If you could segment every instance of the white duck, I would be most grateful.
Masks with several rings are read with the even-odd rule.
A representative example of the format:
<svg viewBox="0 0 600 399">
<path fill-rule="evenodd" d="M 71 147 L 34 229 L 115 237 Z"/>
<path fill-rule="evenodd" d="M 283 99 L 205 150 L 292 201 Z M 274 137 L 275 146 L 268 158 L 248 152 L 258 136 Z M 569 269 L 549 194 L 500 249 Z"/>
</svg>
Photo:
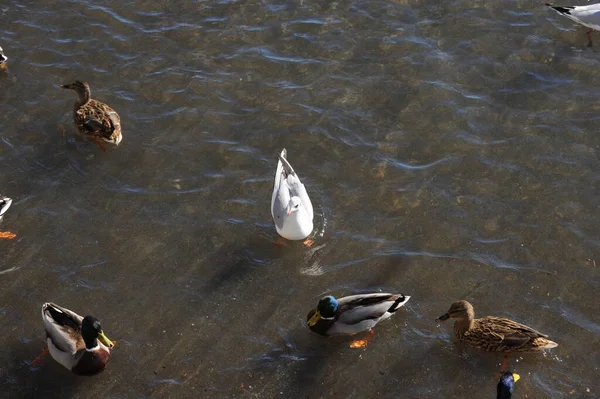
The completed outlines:
<svg viewBox="0 0 600 399">
<path fill-rule="evenodd" d="M 302 240 L 307 238 L 311 233 L 313 229 L 313 208 L 310 199 L 304 186 L 286 158 L 287 152 L 285 148 L 280 153 L 274 183 L 274 188 L 272 196 L 271 211 L 277 232 L 283 237 L 289 240 Z M 303 244 L 309 246 L 313 244 L 313 240 L 307 239 Z"/>
<path fill-rule="evenodd" d="M 600 31 L 600 3 L 582 6 L 554 6 L 548 3 L 545 4 L 560 14 L 590 29 L 587 33 L 588 41 L 589 39 L 588 46 L 592 46 L 591 33 L 594 30 Z"/>
</svg>

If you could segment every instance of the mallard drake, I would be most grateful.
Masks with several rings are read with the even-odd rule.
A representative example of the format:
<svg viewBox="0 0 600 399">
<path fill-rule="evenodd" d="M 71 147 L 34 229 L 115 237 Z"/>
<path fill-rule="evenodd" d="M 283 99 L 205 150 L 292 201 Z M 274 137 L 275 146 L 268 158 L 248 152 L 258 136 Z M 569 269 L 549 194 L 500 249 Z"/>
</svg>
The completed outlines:
<svg viewBox="0 0 600 399">
<path fill-rule="evenodd" d="M 497 385 L 497 399 L 511 399 L 515 387 L 515 383 L 520 379 L 519 375 L 510 371 L 507 371 L 502 374 L 500 379 Z"/>
<path fill-rule="evenodd" d="M 318 303 L 317 308 L 310 311 L 307 317 L 307 324 L 312 331 L 323 336 L 338 335 L 352 335 L 363 331 L 372 329 L 376 324 L 390 317 L 411 298 L 402 294 L 373 293 L 348 296 L 337 299 L 332 296 L 325 296 Z"/>
<path fill-rule="evenodd" d="M 70 310 L 52 303 L 45 303 L 42 307 L 42 318 L 44 322 L 46 332 L 48 349 L 52 357 L 59 363 L 76 374 L 89 376 L 94 375 L 103 371 L 110 356 L 110 350 L 114 345 L 104 334 L 99 320 L 91 316 L 83 317 Z"/>
<path fill-rule="evenodd" d="M 12 200 L 11 198 L 0 195 L 0 220 L 2 220 L 3 216 L 9 208 L 11 206 Z"/>
<path fill-rule="evenodd" d="M 435 321 L 444 321 L 450 318 L 455 319 L 454 332 L 459 341 L 482 350 L 492 352 L 534 352 L 557 347 L 558 344 L 548 339 L 547 336 L 527 326 L 508 319 L 489 316 L 475 320 L 473 306 L 464 299 L 453 303 L 448 311 Z"/>
<path fill-rule="evenodd" d="M 3 51 L 2 47 L 0 47 L 0 66 L 4 65 L 8 59 L 5 55 Z"/>
<path fill-rule="evenodd" d="M 313 229 L 313 207 L 305 187 L 301 182 L 291 165 L 286 159 L 287 153 L 285 148 L 280 153 L 275 176 L 271 207 L 271 212 L 278 234 L 289 240 L 303 240 L 309 236 Z M 304 244 L 308 246 L 312 245 L 312 240 L 308 239 Z"/>
<path fill-rule="evenodd" d="M 72 90 L 76 92 L 78 96 L 78 100 L 73 104 L 74 120 L 79 131 L 96 142 L 103 151 L 102 142 L 107 142 L 117 145 L 121 142 L 122 138 L 120 119 L 119 115 L 110 106 L 91 98 L 91 92 L 88 82 L 77 81 L 60 87 Z"/>
</svg>

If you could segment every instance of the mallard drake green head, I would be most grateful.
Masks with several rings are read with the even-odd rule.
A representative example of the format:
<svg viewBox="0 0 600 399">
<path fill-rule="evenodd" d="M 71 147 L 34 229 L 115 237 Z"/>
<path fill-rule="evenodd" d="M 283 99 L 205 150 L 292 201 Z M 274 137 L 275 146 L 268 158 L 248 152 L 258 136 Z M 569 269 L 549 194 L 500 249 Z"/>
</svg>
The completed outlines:
<svg viewBox="0 0 600 399">
<path fill-rule="evenodd" d="M 307 323 L 311 327 L 315 325 L 320 319 L 327 320 L 333 320 L 337 311 L 339 307 L 339 304 L 335 297 L 331 296 L 326 296 L 319 300 L 316 311 Z"/>
<path fill-rule="evenodd" d="M 497 399 L 511 399 L 515 387 L 515 383 L 520 379 L 519 375 L 510 371 L 505 371 L 502 375 L 497 385 Z"/>
<path fill-rule="evenodd" d="M 326 296 L 320 299 L 316 308 L 310 311 L 307 316 L 307 326 L 314 332 L 321 335 L 351 335 L 371 329 L 378 323 L 390 317 L 411 298 L 400 294 L 377 293 L 348 296 L 336 299 L 332 296 Z"/>
<path fill-rule="evenodd" d="M 122 140 L 120 117 L 112 108 L 105 104 L 91 98 L 91 92 L 89 84 L 84 81 L 77 80 L 72 83 L 61 86 L 62 88 L 72 90 L 76 92 L 78 99 L 73 105 L 74 119 L 76 125 L 79 131 L 88 137 L 92 138 L 104 152 L 105 150 L 101 142 L 107 142 L 112 144 L 119 145 Z"/>
<path fill-rule="evenodd" d="M 107 338 L 102 329 L 101 324 L 99 320 L 92 316 L 88 315 L 83 318 L 81 328 L 81 334 L 84 341 L 87 349 L 92 349 L 99 345 L 98 344 L 97 339 L 101 342 L 106 346 L 110 348 L 114 346 L 112 342 Z"/>
<path fill-rule="evenodd" d="M 115 344 L 104 334 L 100 321 L 91 315 L 83 317 L 70 310 L 52 303 L 45 303 L 42 307 L 42 318 L 44 322 L 46 334 L 46 340 L 50 354 L 56 361 L 77 375 L 94 375 L 103 371 L 110 357 L 110 350 Z"/>
<path fill-rule="evenodd" d="M 504 352 L 534 352 L 556 347 L 558 344 L 548 339 L 548 336 L 537 331 L 532 328 L 509 319 L 490 316 L 476 319 L 473 306 L 467 301 L 461 300 L 453 303 L 447 312 L 436 319 L 436 321 L 444 321 L 448 319 L 455 319 L 454 328 L 455 336 L 462 342 L 485 351 Z"/>
</svg>

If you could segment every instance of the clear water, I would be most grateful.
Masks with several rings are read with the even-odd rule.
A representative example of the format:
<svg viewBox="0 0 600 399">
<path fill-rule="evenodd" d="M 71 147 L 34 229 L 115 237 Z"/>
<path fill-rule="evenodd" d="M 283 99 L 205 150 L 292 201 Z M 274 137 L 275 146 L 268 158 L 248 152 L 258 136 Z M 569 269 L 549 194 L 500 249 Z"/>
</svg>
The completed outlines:
<svg viewBox="0 0 600 399">
<path fill-rule="evenodd" d="M 9 58 L 8 70 L 0 72 L 0 191 L 15 199 L 0 228 L 18 234 L 14 240 L 0 240 L 0 390 L 9 398 L 177 398 L 222 397 L 435 398 L 494 397 L 501 355 L 479 353 L 457 345 L 449 325 L 433 322 L 457 298 L 472 301 L 478 314 L 511 317 L 550 335 L 560 346 L 544 355 L 516 356 L 510 366 L 521 375 L 515 398 L 596 397 L 598 390 L 600 329 L 597 301 L 600 283 L 599 148 L 600 46 L 588 48 L 584 30 L 535 2 L 313 1 L 70 1 L 20 2 L 9 0 L 1 5 L 0 43 Z M 45 345 L 39 307 L 48 300 L 100 319 L 108 336 L 119 341 L 105 373 L 92 378 L 75 377 L 49 358 L 39 370 L 29 363 Z M 413 297 L 402 311 L 378 327 L 367 349 L 349 349 L 347 339 L 325 339 L 307 331 L 304 317 L 323 294 L 343 295 L 378 290 L 404 293 Z M 310 250 L 297 243 L 277 248 L 269 208 L 277 152 L 283 147 L 311 194 L 316 213 L 316 243 Z M 79 78 L 89 81 L 93 96 L 119 111 L 125 135 L 121 146 L 106 153 L 77 136 L 70 115 L 75 95 L 58 87 Z"/>
</svg>

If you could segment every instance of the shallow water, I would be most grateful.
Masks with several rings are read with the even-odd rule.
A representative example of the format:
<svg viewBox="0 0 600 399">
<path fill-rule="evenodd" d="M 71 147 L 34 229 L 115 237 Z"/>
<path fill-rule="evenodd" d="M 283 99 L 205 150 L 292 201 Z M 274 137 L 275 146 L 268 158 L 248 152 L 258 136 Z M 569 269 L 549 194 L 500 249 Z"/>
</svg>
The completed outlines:
<svg viewBox="0 0 600 399">
<path fill-rule="evenodd" d="M 0 228 L 18 234 L 14 240 L 0 240 L 0 385 L 7 398 L 333 397 L 437 398 L 494 397 L 502 356 L 463 349 L 452 336 L 451 325 L 433 322 L 457 298 L 472 301 L 478 314 L 511 317 L 548 334 L 561 345 L 547 354 L 515 356 L 511 367 L 521 375 L 515 398 L 597 397 L 600 330 L 598 319 L 600 221 L 597 202 L 600 182 L 598 120 L 600 113 L 600 47 L 588 48 L 584 30 L 535 2 L 423 1 L 102 1 L 20 3 L 10 0 L 1 6 L 0 44 L 9 58 L 8 70 L 0 72 L 0 191 L 15 199 Z M 75 377 L 50 358 L 37 370 L 30 363 L 45 344 L 39 306 L 47 300 L 99 318 L 108 337 L 119 341 L 105 373 L 92 378 Z M 348 349 L 348 339 L 327 339 L 311 334 L 304 325 L 306 315 L 323 294 L 344 295 L 377 290 L 402 292 L 413 297 L 404 309 L 380 326 L 366 349 Z M 310 250 L 295 242 L 278 248 L 269 208 L 277 152 L 285 146 L 316 207 L 315 244 Z M 89 80 L 94 98 L 107 102 L 120 113 L 125 135 L 121 146 L 106 153 L 76 135 L 70 112 L 75 95 L 58 87 L 76 79 Z"/>
</svg>

